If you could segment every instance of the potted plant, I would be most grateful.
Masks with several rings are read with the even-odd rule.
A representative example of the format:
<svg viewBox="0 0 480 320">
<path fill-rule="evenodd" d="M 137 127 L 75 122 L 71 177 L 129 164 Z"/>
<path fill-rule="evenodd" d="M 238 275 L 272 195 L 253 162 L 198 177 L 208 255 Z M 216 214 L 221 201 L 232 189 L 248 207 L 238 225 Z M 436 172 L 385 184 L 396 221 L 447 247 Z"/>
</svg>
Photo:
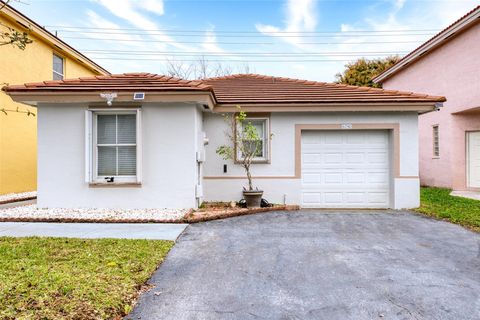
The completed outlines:
<svg viewBox="0 0 480 320">
<path fill-rule="evenodd" d="M 252 163 L 261 150 L 263 141 L 254 125 L 247 119 L 247 114 L 238 107 L 238 113 L 231 115 L 225 115 L 225 120 L 228 126 L 228 129 L 226 135 L 231 143 L 230 145 L 223 145 L 217 148 L 216 153 L 221 156 L 224 160 L 231 160 L 238 163 L 244 168 L 248 182 L 248 186 L 244 187 L 243 194 L 248 208 L 256 207 L 260 207 L 263 191 L 253 187 L 253 184 L 250 169 Z"/>
</svg>

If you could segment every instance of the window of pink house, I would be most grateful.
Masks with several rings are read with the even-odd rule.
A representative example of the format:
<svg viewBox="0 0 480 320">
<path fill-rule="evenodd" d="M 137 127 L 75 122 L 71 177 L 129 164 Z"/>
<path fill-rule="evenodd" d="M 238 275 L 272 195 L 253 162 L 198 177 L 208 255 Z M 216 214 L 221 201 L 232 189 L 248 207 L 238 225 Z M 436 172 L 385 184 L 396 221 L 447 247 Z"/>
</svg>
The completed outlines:
<svg viewBox="0 0 480 320">
<path fill-rule="evenodd" d="M 435 157 L 439 157 L 440 156 L 439 141 L 439 126 L 437 125 L 435 125 L 432 127 L 433 131 L 433 154 Z"/>
</svg>

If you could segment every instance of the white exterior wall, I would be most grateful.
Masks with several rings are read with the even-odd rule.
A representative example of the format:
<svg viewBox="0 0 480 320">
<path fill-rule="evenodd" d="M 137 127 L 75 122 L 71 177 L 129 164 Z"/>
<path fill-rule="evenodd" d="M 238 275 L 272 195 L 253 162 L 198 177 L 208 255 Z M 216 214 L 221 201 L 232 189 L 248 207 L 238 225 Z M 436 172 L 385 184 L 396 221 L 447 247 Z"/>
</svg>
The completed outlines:
<svg viewBox="0 0 480 320">
<path fill-rule="evenodd" d="M 271 202 L 280 203 L 296 204 L 301 204 L 301 179 L 287 178 L 295 176 L 295 124 L 340 124 L 344 123 L 361 124 L 377 123 L 388 124 L 398 123 L 400 127 L 400 177 L 392 177 L 392 199 L 391 207 L 397 209 L 419 207 L 418 152 L 418 115 L 414 112 L 385 112 L 381 113 L 351 112 L 349 113 L 272 113 L 270 119 L 271 131 L 273 135 L 271 143 L 271 164 L 252 164 L 252 175 L 263 177 L 254 181 L 255 186 L 265 191 L 264 197 Z M 225 161 L 214 152 L 221 145 L 229 143 L 225 135 L 226 126 L 221 115 L 215 114 L 204 114 L 205 130 L 210 142 L 206 149 L 206 160 L 204 168 L 204 201 L 228 201 L 241 199 L 241 188 L 246 185 L 246 179 L 224 179 L 230 177 L 245 176 L 241 165 L 236 165 L 231 161 Z M 223 173 L 223 164 L 228 165 L 228 173 Z M 275 176 L 275 179 L 268 179 L 267 176 Z"/>
<path fill-rule="evenodd" d="M 187 208 L 196 207 L 195 188 L 198 180 L 196 162 L 197 138 L 201 122 L 202 115 L 194 104 L 145 104 L 142 108 L 142 146 L 143 152 L 142 185 L 131 187 L 120 186 L 92 187 L 85 181 L 85 111 L 88 105 L 76 104 L 59 104 L 55 105 L 40 105 L 38 109 L 38 207 L 91 208 Z"/>
</svg>

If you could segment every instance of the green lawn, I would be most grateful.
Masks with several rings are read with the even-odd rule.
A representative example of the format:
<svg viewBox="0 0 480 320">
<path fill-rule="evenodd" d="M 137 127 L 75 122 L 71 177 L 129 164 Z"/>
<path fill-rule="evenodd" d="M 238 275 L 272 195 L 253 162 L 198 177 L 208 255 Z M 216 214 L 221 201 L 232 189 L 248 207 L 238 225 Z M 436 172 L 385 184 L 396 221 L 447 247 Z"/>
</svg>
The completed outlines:
<svg viewBox="0 0 480 320">
<path fill-rule="evenodd" d="M 427 188 L 421 188 L 421 207 L 415 210 L 419 212 L 436 218 L 445 219 L 449 221 L 469 228 L 476 231 L 480 231 L 480 201 L 458 197 L 449 196 L 451 189 L 435 188 L 425 187 Z"/>
<path fill-rule="evenodd" d="M 130 311 L 137 296 L 139 290 L 164 258 L 173 245 L 171 241 L 123 240 L 106 239 L 92 240 L 57 238 L 10 238 L 0 237 L 0 319 L 112 319 L 121 317 Z"/>
</svg>

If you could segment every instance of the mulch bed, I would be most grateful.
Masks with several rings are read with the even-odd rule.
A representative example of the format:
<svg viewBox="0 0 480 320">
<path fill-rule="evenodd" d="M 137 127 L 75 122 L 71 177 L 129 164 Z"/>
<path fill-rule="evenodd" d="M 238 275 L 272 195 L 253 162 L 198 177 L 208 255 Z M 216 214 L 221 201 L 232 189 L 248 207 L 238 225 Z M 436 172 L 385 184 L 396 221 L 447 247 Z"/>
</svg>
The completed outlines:
<svg viewBox="0 0 480 320">
<path fill-rule="evenodd" d="M 288 211 L 299 210 L 299 205 L 274 205 L 276 206 L 261 208 L 240 208 L 236 207 L 232 208 L 223 206 L 224 207 L 209 207 L 188 213 L 184 216 L 184 222 L 189 223 L 195 223 L 227 218 L 259 213 L 275 211 Z"/>
</svg>

